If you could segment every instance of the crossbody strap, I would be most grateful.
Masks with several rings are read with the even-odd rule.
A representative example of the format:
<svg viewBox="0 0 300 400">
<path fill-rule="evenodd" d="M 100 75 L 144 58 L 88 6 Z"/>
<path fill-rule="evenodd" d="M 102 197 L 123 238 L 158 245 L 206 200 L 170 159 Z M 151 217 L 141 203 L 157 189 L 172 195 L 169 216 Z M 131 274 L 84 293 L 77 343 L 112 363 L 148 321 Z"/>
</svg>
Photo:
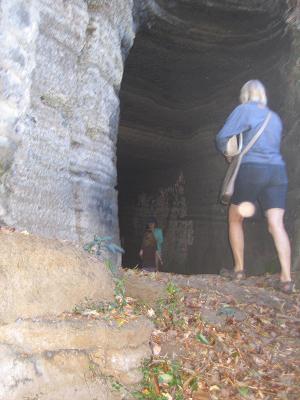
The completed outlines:
<svg viewBox="0 0 300 400">
<path fill-rule="evenodd" d="M 255 143 L 261 135 L 265 129 L 271 117 L 271 112 L 269 111 L 262 125 L 255 135 L 254 135 L 250 141 L 245 147 L 240 154 L 240 156 L 244 156 L 251 148 Z"/>
</svg>

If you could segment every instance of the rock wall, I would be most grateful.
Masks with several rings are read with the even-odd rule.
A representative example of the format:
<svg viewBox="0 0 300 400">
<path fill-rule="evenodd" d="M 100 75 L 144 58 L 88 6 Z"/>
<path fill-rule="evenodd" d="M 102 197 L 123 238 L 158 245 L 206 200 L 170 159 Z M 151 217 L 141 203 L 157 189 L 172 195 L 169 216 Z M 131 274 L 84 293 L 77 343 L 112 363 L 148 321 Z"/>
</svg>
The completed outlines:
<svg viewBox="0 0 300 400">
<path fill-rule="evenodd" d="M 186 201 L 186 195 L 185 191 L 186 187 L 183 172 L 175 170 L 157 174 L 149 173 L 148 180 L 142 179 L 138 182 L 136 178 L 134 186 L 130 186 L 125 188 L 121 187 L 120 191 L 126 193 L 131 204 L 127 200 L 127 208 L 123 207 L 122 201 L 120 201 L 120 213 L 121 237 L 123 246 L 127 250 L 123 259 L 124 265 L 134 266 L 140 263 L 138 255 L 146 224 L 149 217 L 155 216 L 158 222 L 159 227 L 163 230 L 164 240 L 162 256 L 164 265 L 162 270 L 174 272 L 181 271 L 182 265 L 186 266 L 185 272 L 189 271 L 188 257 L 190 248 L 194 242 L 194 221 L 189 219 Z M 159 192 L 150 191 L 153 187 L 150 182 L 157 182 L 162 181 Z M 164 187 L 164 181 L 174 182 L 171 186 Z M 128 233 L 131 228 L 131 234 Z"/>
<path fill-rule="evenodd" d="M 122 399 L 124 394 L 122 391 L 113 391 L 113 384 L 117 382 L 125 388 L 138 383 L 141 378 L 140 365 L 143 359 L 150 356 L 149 338 L 153 327 L 149 320 L 142 318 L 136 318 L 118 323 L 107 314 L 101 314 L 96 311 L 97 306 L 112 304 L 114 300 L 114 283 L 111 273 L 105 265 L 82 250 L 62 241 L 46 239 L 24 233 L 10 232 L 6 233 L 1 231 L 0 236 L 0 369 L 1 373 L 0 386 L 0 398 L 4 400 L 38 399 L 45 400 L 63 399 L 94 400 Z"/>
<path fill-rule="evenodd" d="M 288 169 L 290 181 L 289 190 L 288 213 L 288 224 L 292 239 L 292 260 L 294 269 L 300 272 L 300 194 L 299 180 L 300 166 L 298 152 L 300 144 L 299 135 L 300 123 L 299 118 L 300 96 L 300 2 L 297 0 L 294 5 L 295 7 L 289 18 L 289 22 L 292 29 L 292 37 L 293 37 L 289 67 L 289 95 L 286 100 L 285 109 L 289 122 L 288 127 L 289 129 L 283 144 L 285 154 L 288 160 Z M 300 288 L 300 273 L 297 274 L 298 284 Z"/>
<path fill-rule="evenodd" d="M 79 0 L 68 2 L 62 0 L 50 1 L 44 0 L 27 2 L 19 1 L 1 1 L 2 17 L 2 39 L 5 44 L 1 51 L 2 59 L 2 79 L 7 88 L 2 94 L 3 116 L 0 149 L 4 156 L 1 169 L 1 218 L 4 223 L 51 237 L 87 241 L 95 234 L 103 235 L 111 234 L 118 243 L 118 220 L 116 184 L 116 142 L 118 125 L 119 105 L 118 93 L 122 77 L 124 59 L 132 44 L 135 33 L 132 1 L 89 1 Z"/>
<path fill-rule="evenodd" d="M 28 2 L 16 1 L 2 1 L 0 14 L 1 20 L 1 57 L 0 72 L 1 85 L 0 116 L 0 155 L 1 159 L 0 172 L 0 219 L 5 221 L 9 224 L 13 223 L 10 212 L 11 202 L 9 198 L 15 189 L 14 185 L 9 178 L 15 168 L 13 165 L 16 161 L 16 151 L 21 148 L 26 128 L 25 123 L 21 119 L 25 114 L 30 105 L 32 74 L 36 64 L 35 53 L 35 44 L 38 33 L 39 15 L 37 8 L 37 2 L 34 0 Z"/>
</svg>

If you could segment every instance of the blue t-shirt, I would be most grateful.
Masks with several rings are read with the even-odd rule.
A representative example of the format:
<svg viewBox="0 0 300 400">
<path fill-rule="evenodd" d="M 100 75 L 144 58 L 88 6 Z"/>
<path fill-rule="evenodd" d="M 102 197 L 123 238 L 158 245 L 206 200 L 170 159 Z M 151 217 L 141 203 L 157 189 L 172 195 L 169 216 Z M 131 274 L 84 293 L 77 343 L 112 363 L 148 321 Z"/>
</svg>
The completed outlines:
<svg viewBox="0 0 300 400">
<path fill-rule="evenodd" d="M 226 120 L 225 124 L 216 137 L 216 143 L 219 150 L 224 153 L 226 149 L 226 145 L 229 138 L 239 133 L 243 132 L 243 146 L 245 146 L 257 132 L 263 123 L 270 109 L 257 102 L 250 102 L 237 106 Z M 280 148 L 282 132 L 282 123 L 280 118 L 275 112 L 271 111 L 271 117 L 266 127 L 261 135 L 255 143 L 242 159 L 242 163 L 258 163 L 283 165 L 285 164 L 280 152 Z"/>
<path fill-rule="evenodd" d="M 162 228 L 155 228 L 154 231 L 154 235 L 157 245 L 157 251 L 158 251 L 160 255 L 162 251 L 163 237 L 163 233 L 161 229 Z"/>
</svg>

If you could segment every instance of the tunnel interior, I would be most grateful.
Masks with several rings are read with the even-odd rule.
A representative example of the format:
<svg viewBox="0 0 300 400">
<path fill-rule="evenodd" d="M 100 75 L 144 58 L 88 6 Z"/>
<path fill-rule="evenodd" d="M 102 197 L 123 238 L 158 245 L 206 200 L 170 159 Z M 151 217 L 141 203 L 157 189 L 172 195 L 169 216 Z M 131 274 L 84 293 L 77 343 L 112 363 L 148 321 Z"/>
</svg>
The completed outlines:
<svg viewBox="0 0 300 400">
<path fill-rule="evenodd" d="M 218 272 L 219 268 L 230 262 L 226 230 L 226 209 L 218 203 L 218 190 L 227 165 L 215 149 L 214 138 L 227 116 L 238 103 L 239 89 L 248 79 L 260 79 L 266 86 L 270 107 L 281 115 L 285 123 L 285 103 L 287 75 L 286 71 L 290 53 L 290 37 L 286 22 L 288 11 L 285 1 L 270 2 L 227 2 L 163 1 L 150 22 L 146 21 L 138 32 L 133 46 L 126 61 L 120 96 L 121 109 L 117 153 L 120 238 L 125 251 L 123 266 L 134 267 L 139 263 L 138 252 L 147 218 L 151 215 L 155 215 L 164 232 L 165 240 L 163 248 L 164 270 L 168 271 L 190 273 Z M 263 239 L 249 250 L 249 258 L 259 255 L 266 262 L 271 244 Z M 249 221 L 249 235 L 256 236 L 254 225 L 261 221 Z"/>
</svg>

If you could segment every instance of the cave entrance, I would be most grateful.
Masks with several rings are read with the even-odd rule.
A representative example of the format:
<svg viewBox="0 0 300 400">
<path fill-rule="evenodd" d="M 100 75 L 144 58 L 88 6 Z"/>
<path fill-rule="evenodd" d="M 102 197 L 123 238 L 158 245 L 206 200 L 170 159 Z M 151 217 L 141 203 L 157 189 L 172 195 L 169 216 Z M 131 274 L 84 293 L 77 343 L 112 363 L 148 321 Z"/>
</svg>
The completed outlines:
<svg viewBox="0 0 300 400">
<path fill-rule="evenodd" d="M 139 263 L 138 253 L 144 228 L 148 217 L 154 214 L 163 230 L 165 237 L 163 252 L 164 260 L 164 270 L 185 273 L 214 273 L 231 262 L 226 233 L 226 210 L 217 203 L 219 186 L 226 166 L 214 148 L 214 137 L 228 114 L 238 103 L 239 90 L 243 83 L 254 78 L 262 80 L 267 87 L 271 108 L 283 115 L 286 81 L 285 65 L 289 55 L 289 35 L 284 18 L 283 2 L 278 1 L 276 9 L 256 4 L 249 8 L 214 8 L 208 5 L 178 6 L 166 10 L 170 18 L 155 16 L 152 27 L 146 26 L 137 34 L 134 45 L 126 62 L 120 97 L 121 111 L 117 152 L 118 168 L 119 218 L 121 242 L 126 252 L 123 258 L 123 266 L 134 267 Z M 250 258 L 260 256 L 261 263 L 265 263 L 269 256 L 269 248 L 263 232 L 261 240 L 254 240 L 256 248 L 248 248 Z M 248 235 L 257 237 L 256 229 L 250 227 Z"/>
</svg>

